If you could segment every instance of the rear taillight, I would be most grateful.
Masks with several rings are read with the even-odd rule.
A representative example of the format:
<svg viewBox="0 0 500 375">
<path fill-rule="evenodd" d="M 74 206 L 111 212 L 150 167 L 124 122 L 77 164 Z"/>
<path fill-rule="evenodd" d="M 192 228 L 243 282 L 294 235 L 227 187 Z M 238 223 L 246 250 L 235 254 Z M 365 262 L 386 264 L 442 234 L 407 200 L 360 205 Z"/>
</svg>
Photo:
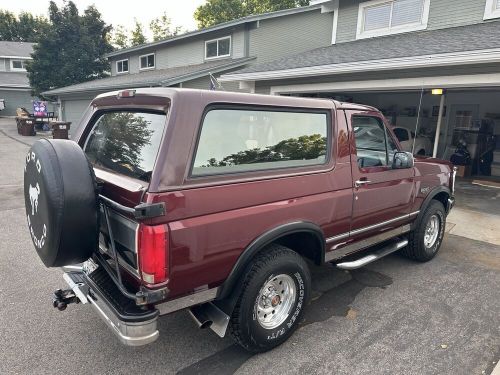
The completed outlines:
<svg viewBox="0 0 500 375">
<path fill-rule="evenodd" d="M 160 225 L 152 226 L 140 224 L 138 234 L 138 248 L 139 270 L 141 278 L 146 286 L 153 286 L 165 283 L 168 279 L 168 250 L 169 246 L 168 239 L 168 230 L 166 225 Z"/>
</svg>

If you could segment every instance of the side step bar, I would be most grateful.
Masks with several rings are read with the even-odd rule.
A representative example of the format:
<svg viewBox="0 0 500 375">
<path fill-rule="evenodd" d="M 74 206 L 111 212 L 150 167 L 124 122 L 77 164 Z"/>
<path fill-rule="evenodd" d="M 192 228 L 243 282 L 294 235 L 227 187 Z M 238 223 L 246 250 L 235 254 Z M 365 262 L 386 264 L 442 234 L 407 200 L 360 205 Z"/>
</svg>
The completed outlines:
<svg viewBox="0 0 500 375">
<path fill-rule="evenodd" d="M 371 254 L 365 256 L 361 258 L 354 261 L 338 263 L 336 266 L 341 269 L 350 270 L 360 268 L 366 265 L 384 257 L 408 245 L 408 240 L 404 239 L 394 243 L 392 243 L 385 247 Z"/>
</svg>

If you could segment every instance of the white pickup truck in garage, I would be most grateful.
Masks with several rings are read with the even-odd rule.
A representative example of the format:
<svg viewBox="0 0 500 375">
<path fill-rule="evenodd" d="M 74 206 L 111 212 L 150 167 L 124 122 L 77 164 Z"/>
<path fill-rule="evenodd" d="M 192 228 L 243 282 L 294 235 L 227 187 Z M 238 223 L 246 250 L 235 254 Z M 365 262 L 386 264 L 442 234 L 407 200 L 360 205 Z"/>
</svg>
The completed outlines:
<svg viewBox="0 0 500 375">
<path fill-rule="evenodd" d="M 396 126 L 392 128 L 394 133 L 398 139 L 404 151 L 412 152 L 417 155 L 430 155 L 432 150 L 432 145 L 430 139 L 424 136 L 419 135 L 415 135 L 415 132 L 404 127 Z M 413 147 L 413 142 L 415 142 L 415 147 Z"/>
</svg>

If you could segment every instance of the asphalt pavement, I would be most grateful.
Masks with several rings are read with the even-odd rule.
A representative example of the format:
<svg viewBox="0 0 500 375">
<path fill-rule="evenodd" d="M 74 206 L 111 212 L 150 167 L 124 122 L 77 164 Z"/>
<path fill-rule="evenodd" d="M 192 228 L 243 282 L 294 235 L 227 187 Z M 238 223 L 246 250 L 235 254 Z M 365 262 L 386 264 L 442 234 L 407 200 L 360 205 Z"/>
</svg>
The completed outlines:
<svg viewBox="0 0 500 375">
<path fill-rule="evenodd" d="M 70 305 L 66 311 L 58 312 L 51 305 L 51 293 L 64 285 L 61 270 L 45 268 L 36 254 L 27 230 L 22 192 L 24 158 L 30 143 L 7 137 L 1 130 L 14 125 L 10 120 L 0 120 L 0 300 L 2 304 L 0 308 L 0 374 L 129 374 L 133 373 L 150 374 L 255 374 L 266 373 L 283 374 L 489 374 L 500 357 L 500 247 L 488 238 L 463 237 L 456 231 L 447 234 L 439 254 L 433 261 L 423 264 L 412 262 L 395 253 L 358 271 L 346 272 L 329 265 L 313 269 L 313 298 L 301 327 L 284 345 L 267 353 L 251 356 L 235 345 L 229 337 L 221 339 L 209 330 L 198 330 L 186 311 L 181 311 L 160 319 L 160 339 L 147 347 L 131 348 L 122 346 L 88 306 Z M 479 196 L 488 197 L 487 208 L 490 224 L 497 227 L 500 221 L 500 190 L 485 189 Z M 456 206 L 462 211 L 461 221 L 477 207 L 468 195 L 463 207 L 459 198 Z"/>
</svg>

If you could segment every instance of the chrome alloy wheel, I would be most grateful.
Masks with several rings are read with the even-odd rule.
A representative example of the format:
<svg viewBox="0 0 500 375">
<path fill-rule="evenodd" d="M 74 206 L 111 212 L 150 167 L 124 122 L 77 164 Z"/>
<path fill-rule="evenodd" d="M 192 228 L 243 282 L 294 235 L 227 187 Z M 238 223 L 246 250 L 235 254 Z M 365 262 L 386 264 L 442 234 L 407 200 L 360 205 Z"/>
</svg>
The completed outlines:
<svg viewBox="0 0 500 375">
<path fill-rule="evenodd" d="M 440 232 L 441 226 L 440 218 L 436 215 L 435 214 L 430 217 L 430 218 L 426 226 L 426 228 L 424 234 L 424 244 L 426 248 L 430 248 L 433 247 L 437 239 Z"/>
<path fill-rule="evenodd" d="M 255 309 L 257 320 L 262 327 L 266 329 L 273 329 L 281 325 L 289 316 L 297 296 L 297 289 L 294 280 L 289 276 L 285 274 L 280 274 L 267 281 L 261 289 L 257 297 Z"/>
</svg>

